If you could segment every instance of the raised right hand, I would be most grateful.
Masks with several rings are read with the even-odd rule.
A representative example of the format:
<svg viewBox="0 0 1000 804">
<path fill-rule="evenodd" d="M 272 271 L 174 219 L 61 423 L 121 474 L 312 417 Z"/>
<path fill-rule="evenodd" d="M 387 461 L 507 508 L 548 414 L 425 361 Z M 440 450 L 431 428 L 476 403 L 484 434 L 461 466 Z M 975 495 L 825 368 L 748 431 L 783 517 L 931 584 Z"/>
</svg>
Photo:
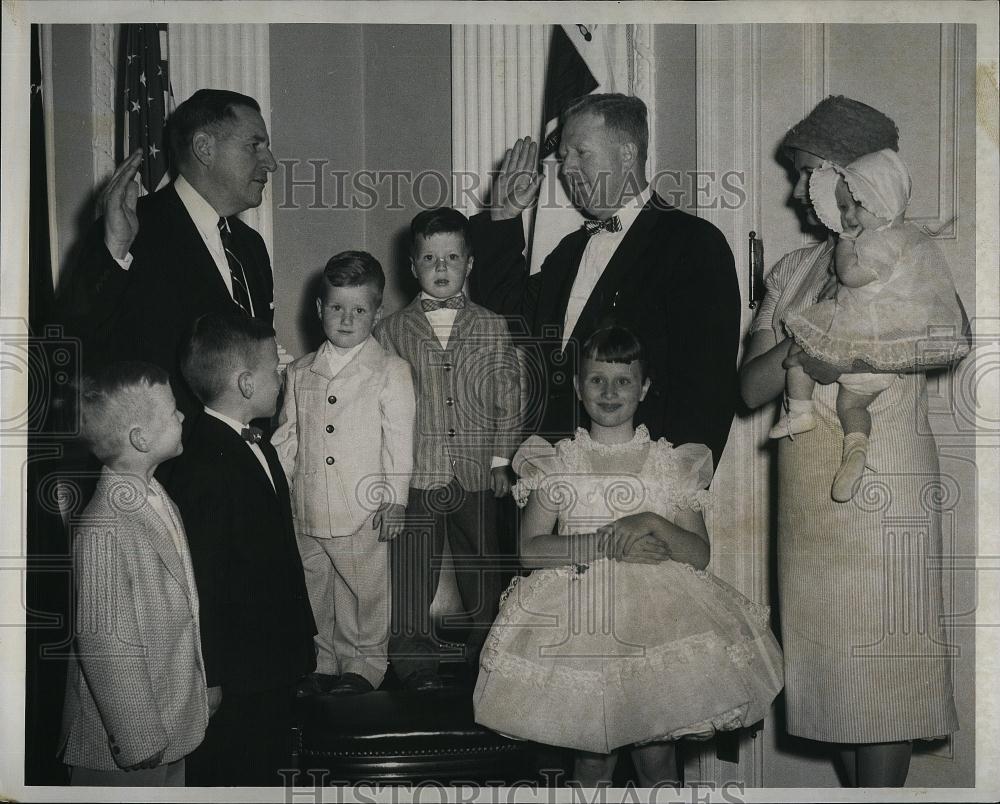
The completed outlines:
<svg viewBox="0 0 1000 804">
<path fill-rule="evenodd" d="M 538 146 L 529 136 L 516 140 L 511 148 L 506 151 L 500 170 L 493 187 L 493 199 L 491 209 L 491 219 L 495 221 L 508 220 L 516 217 L 534 204 L 541 184 L 541 177 L 537 164 Z"/>
<path fill-rule="evenodd" d="M 127 255 L 138 232 L 138 224 L 136 206 L 140 187 L 134 180 L 141 163 L 143 152 L 141 148 L 135 150 L 114 172 L 100 198 L 100 211 L 104 218 L 104 242 L 110 253 L 115 259 L 122 259 Z"/>
</svg>

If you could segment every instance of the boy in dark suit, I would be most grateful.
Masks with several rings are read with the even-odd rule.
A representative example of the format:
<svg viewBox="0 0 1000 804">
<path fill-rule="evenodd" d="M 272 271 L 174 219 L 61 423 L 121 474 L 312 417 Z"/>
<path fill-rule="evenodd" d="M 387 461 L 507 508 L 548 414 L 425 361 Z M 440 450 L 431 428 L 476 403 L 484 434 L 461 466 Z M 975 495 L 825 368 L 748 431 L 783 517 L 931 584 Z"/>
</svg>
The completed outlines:
<svg viewBox="0 0 1000 804">
<path fill-rule="evenodd" d="M 521 414 L 518 364 L 504 318 L 466 300 L 463 289 L 474 262 L 466 217 L 454 209 L 442 208 L 420 212 L 412 221 L 411 269 L 422 290 L 411 304 L 381 322 L 373 332 L 384 347 L 407 360 L 413 371 L 416 400 L 415 457 L 404 532 L 390 544 L 393 622 L 388 651 L 396 675 L 411 690 L 433 690 L 443 686 L 438 674 L 439 646 L 433 638 L 429 612 L 438 580 L 438 564 L 446 537 L 453 557 L 461 601 L 472 622 L 464 659 L 474 667 L 482 644 L 496 614 L 501 582 L 496 529 L 497 500 L 510 490 L 509 461 L 517 444 Z"/>
<path fill-rule="evenodd" d="M 281 383 L 274 332 L 271 326 L 237 313 L 209 314 L 198 319 L 181 355 L 181 372 L 205 407 L 185 436 L 185 451 L 167 473 L 167 486 L 181 511 L 188 537 L 201 603 L 202 637 L 207 682 L 211 693 L 221 696 L 221 706 L 210 722 L 204 744 L 190 757 L 188 778 L 191 785 L 283 785 L 281 769 L 290 767 L 295 683 L 315 666 L 312 636 L 316 633 L 294 533 L 287 482 L 274 448 L 248 422 L 274 414 Z"/>
</svg>

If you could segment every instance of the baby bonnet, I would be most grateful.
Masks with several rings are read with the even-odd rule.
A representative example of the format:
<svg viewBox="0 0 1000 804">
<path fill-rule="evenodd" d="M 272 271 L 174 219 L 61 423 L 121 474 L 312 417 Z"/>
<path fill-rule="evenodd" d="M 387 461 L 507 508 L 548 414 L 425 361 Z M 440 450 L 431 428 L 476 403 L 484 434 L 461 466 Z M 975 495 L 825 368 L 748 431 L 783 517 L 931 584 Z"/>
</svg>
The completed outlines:
<svg viewBox="0 0 1000 804">
<path fill-rule="evenodd" d="M 835 192 L 838 180 L 842 177 L 855 201 L 871 213 L 889 222 L 896 220 L 905 212 L 910 198 L 912 182 L 906 165 L 896 152 L 890 149 L 883 149 L 860 157 L 845 167 L 826 161 L 811 174 L 809 185 L 810 200 L 819 219 L 829 229 L 838 233 L 843 233 L 840 213 L 837 207 Z"/>
</svg>

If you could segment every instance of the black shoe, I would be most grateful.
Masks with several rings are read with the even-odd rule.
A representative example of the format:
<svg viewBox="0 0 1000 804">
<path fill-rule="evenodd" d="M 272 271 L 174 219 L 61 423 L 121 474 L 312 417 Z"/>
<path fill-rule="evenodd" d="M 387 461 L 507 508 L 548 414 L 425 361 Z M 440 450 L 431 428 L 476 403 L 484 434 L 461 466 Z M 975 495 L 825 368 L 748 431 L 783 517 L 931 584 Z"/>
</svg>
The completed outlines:
<svg viewBox="0 0 1000 804">
<path fill-rule="evenodd" d="M 443 689 L 445 685 L 443 679 L 435 671 L 429 670 L 419 670 L 406 677 L 403 682 L 404 689 L 416 692 L 431 692 Z"/>
<path fill-rule="evenodd" d="M 305 698 L 314 696 L 324 694 L 337 682 L 340 677 L 335 675 L 313 672 L 302 678 L 296 686 L 296 698 Z"/>
<path fill-rule="evenodd" d="M 361 675 L 351 672 L 346 672 L 339 677 L 339 679 L 326 690 L 327 694 L 334 695 L 351 695 L 368 693 L 374 690 L 373 685 Z"/>
</svg>

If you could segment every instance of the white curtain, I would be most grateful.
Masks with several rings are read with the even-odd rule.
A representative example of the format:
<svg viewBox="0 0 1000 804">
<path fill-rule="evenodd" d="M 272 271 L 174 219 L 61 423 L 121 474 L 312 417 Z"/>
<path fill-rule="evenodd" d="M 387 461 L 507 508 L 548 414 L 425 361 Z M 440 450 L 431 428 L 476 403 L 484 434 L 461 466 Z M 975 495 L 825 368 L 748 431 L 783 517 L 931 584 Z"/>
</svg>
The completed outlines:
<svg viewBox="0 0 1000 804">
<path fill-rule="evenodd" d="M 172 24 L 168 32 L 170 75 L 175 101 L 179 104 L 200 88 L 228 89 L 253 97 L 260 104 L 262 117 L 270 132 L 271 122 L 269 40 L 269 26 L 265 24 Z M 273 259 L 273 210 L 272 201 L 273 185 L 268 184 L 260 207 L 246 211 L 239 216 L 261 234 Z"/>
<path fill-rule="evenodd" d="M 453 204 L 467 214 L 477 212 L 488 197 L 490 172 L 496 169 L 507 147 L 518 137 L 530 135 L 537 140 L 542 134 L 542 109 L 547 58 L 552 25 L 452 25 L 452 92 L 453 168 L 456 176 Z M 612 74 L 602 91 L 618 91 L 635 94 L 647 103 L 650 123 L 649 170 L 655 170 L 653 69 L 651 25 L 608 26 L 608 63 Z"/>
</svg>

